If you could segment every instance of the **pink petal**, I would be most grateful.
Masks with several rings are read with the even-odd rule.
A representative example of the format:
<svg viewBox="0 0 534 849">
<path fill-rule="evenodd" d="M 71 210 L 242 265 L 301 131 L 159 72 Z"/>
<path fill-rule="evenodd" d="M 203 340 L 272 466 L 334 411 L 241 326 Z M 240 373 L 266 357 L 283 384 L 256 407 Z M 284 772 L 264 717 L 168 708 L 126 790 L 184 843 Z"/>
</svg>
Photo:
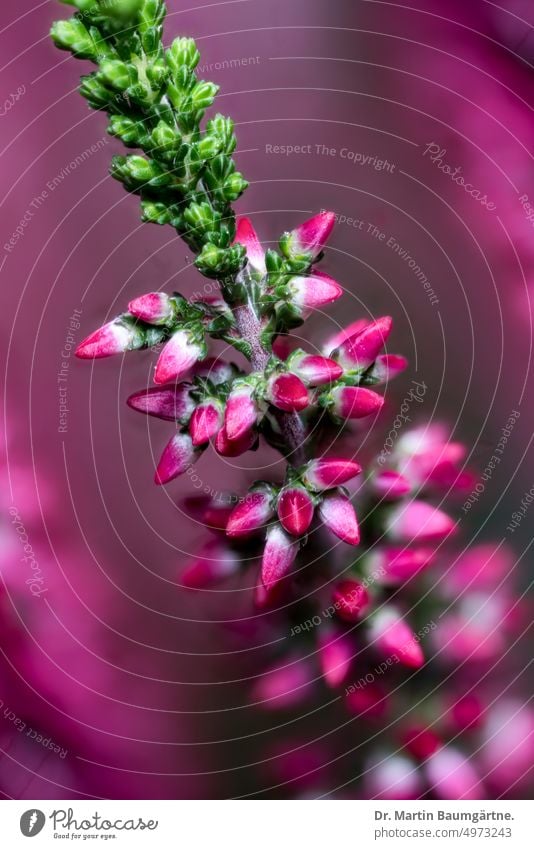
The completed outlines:
<svg viewBox="0 0 534 849">
<path fill-rule="evenodd" d="M 307 389 L 300 379 L 296 375 L 289 373 L 283 373 L 270 379 L 267 386 L 266 397 L 277 408 L 287 412 L 292 412 L 301 411 L 309 405 L 309 397 Z"/>
<path fill-rule="evenodd" d="M 302 309 L 307 310 L 318 309 L 339 299 L 343 293 L 343 289 L 337 282 L 327 275 L 316 270 L 312 275 L 304 277 L 304 276 L 293 277 L 288 284 L 291 294 L 291 299 L 294 304 Z"/>
<path fill-rule="evenodd" d="M 266 544 L 264 550 L 262 562 L 262 580 L 266 588 L 268 588 L 275 584 L 287 575 L 293 563 L 298 552 L 299 544 L 291 540 L 279 525 L 275 525 L 269 529 L 266 538 Z"/>
<path fill-rule="evenodd" d="M 341 386 L 334 389 L 331 394 L 334 403 L 333 408 L 336 414 L 342 418 L 357 419 L 366 417 L 379 411 L 382 407 L 384 403 L 383 397 L 368 389 L 360 387 Z"/>
<path fill-rule="evenodd" d="M 225 411 L 225 430 L 227 438 L 231 441 L 238 440 L 244 437 L 253 429 L 256 424 L 258 416 L 257 408 L 252 396 L 253 391 L 251 387 L 244 387 L 232 391 L 227 401 Z"/>
<path fill-rule="evenodd" d="M 273 497 L 272 492 L 265 490 L 256 490 L 248 493 L 244 500 L 234 508 L 227 522 L 226 535 L 232 538 L 240 538 L 245 537 L 264 527 L 274 515 Z"/>
<path fill-rule="evenodd" d="M 81 343 L 76 350 L 77 358 L 90 359 L 103 358 L 142 347 L 144 343 L 142 331 L 133 325 L 129 326 L 117 321 L 113 321 L 106 324 L 94 332 Z"/>
<path fill-rule="evenodd" d="M 393 608 L 387 607 L 379 610 L 373 617 L 370 628 L 370 641 L 375 643 L 379 651 L 387 657 L 396 656 L 399 662 L 411 668 L 418 668 L 424 664 L 424 656 L 419 642 L 411 629 L 399 613 Z"/>
<path fill-rule="evenodd" d="M 386 383 L 393 379 L 403 372 L 408 367 L 408 360 L 403 356 L 395 354 L 384 354 L 377 357 L 372 371 L 372 376 L 380 383 Z"/>
<path fill-rule="evenodd" d="M 229 440 L 224 426 L 218 432 L 215 442 L 215 449 L 221 456 L 228 457 L 236 457 L 241 455 L 252 448 L 256 440 L 256 435 L 254 431 L 250 430 L 237 440 Z"/>
<path fill-rule="evenodd" d="M 305 481 L 312 487 L 317 490 L 329 489 L 342 484 L 359 474 L 362 470 L 360 465 L 354 461 L 341 458 L 321 458 L 310 462 L 307 467 L 304 477 Z"/>
<path fill-rule="evenodd" d="M 333 360 L 319 355 L 306 355 L 304 354 L 299 357 L 291 359 L 291 370 L 308 386 L 314 387 L 335 381 L 343 375 L 343 370 L 340 365 Z"/>
<path fill-rule="evenodd" d="M 243 245 L 246 249 L 247 257 L 250 264 L 255 270 L 263 274 L 266 274 L 265 258 L 265 254 L 252 223 L 248 217 L 240 217 L 237 221 L 236 235 L 234 240 L 234 244 L 238 243 Z"/>
<path fill-rule="evenodd" d="M 365 319 L 358 319 L 339 331 L 329 338 L 323 346 L 323 352 L 328 356 L 340 346 L 347 339 L 360 333 L 370 322 Z"/>
<path fill-rule="evenodd" d="M 184 473 L 194 462 L 195 452 L 190 435 L 182 433 L 177 433 L 170 441 L 164 450 L 158 465 L 155 476 L 155 480 L 156 484 L 161 485 L 165 484 Z"/>
<path fill-rule="evenodd" d="M 291 252 L 296 254 L 309 253 L 314 258 L 320 253 L 329 237 L 335 224 L 335 212 L 324 211 L 304 222 L 292 231 L 290 237 L 290 244 Z"/>
<path fill-rule="evenodd" d="M 147 323 L 156 325 L 165 322 L 172 317 L 173 313 L 172 302 L 167 294 L 160 292 L 155 292 L 143 295 L 131 301 L 128 305 L 128 312 L 137 318 Z"/>
<path fill-rule="evenodd" d="M 411 491 L 411 486 L 409 481 L 401 474 L 392 470 L 383 470 L 375 474 L 372 479 L 372 487 L 375 493 L 385 500 L 396 500 L 403 497 Z"/>
<path fill-rule="evenodd" d="M 281 491 L 278 502 L 278 516 L 283 527 L 287 532 L 296 536 L 300 536 L 307 531 L 313 519 L 314 507 L 313 502 L 308 492 L 303 487 L 290 486 Z"/>
<path fill-rule="evenodd" d="M 455 521 L 442 511 L 425 502 L 414 500 L 407 505 L 401 504 L 391 513 L 387 522 L 386 530 L 393 539 L 409 542 L 438 541 L 445 538 L 455 530 Z"/>
<path fill-rule="evenodd" d="M 340 686 L 346 679 L 350 671 L 351 664 L 355 653 L 350 638 L 341 631 L 336 629 L 319 635 L 319 659 L 322 673 L 327 685 L 332 688 Z"/>
<path fill-rule="evenodd" d="M 369 606 L 370 599 L 369 594 L 364 586 L 357 581 L 351 579 L 347 579 L 337 583 L 334 589 L 333 596 L 333 602 L 339 617 L 346 621 L 351 622 L 357 621 Z"/>
<path fill-rule="evenodd" d="M 194 410 L 195 404 L 190 395 L 192 384 L 183 383 L 176 386 L 149 389 L 135 393 L 127 399 L 128 406 L 135 410 L 164 420 L 175 421 L 187 419 Z"/>
<path fill-rule="evenodd" d="M 358 333 L 343 342 L 336 352 L 336 357 L 345 368 L 356 369 L 366 369 L 376 360 L 377 356 L 384 345 L 391 331 L 392 325 L 392 317 L 386 316 L 374 321 Z"/>
<path fill-rule="evenodd" d="M 319 514 L 324 524 L 337 536 L 342 540 L 352 545 L 357 545 L 360 540 L 360 534 L 356 515 L 353 507 L 348 497 L 341 492 L 334 491 L 325 495 L 320 504 L 319 509 Z"/>
<path fill-rule="evenodd" d="M 194 446 L 205 444 L 216 435 L 222 424 L 223 416 L 220 405 L 211 402 L 207 402 L 195 408 L 189 423 L 189 428 Z"/>
<path fill-rule="evenodd" d="M 202 356 L 201 347 L 192 341 L 187 331 L 178 329 L 171 337 L 162 350 L 156 365 L 154 382 L 158 384 L 166 383 L 181 378 Z"/>
</svg>

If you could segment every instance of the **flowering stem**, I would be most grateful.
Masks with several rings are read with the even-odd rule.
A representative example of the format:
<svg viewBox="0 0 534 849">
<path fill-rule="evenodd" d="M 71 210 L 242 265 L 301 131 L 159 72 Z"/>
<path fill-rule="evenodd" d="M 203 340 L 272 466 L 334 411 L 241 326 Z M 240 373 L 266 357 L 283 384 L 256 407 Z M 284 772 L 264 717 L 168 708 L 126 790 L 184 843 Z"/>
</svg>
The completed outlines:
<svg viewBox="0 0 534 849">
<path fill-rule="evenodd" d="M 261 338 L 262 323 L 251 303 L 249 302 L 233 308 L 237 329 L 241 338 L 247 342 L 250 347 L 250 360 L 253 370 L 257 372 L 264 372 L 271 356 L 270 352 L 262 345 Z M 285 455 L 287 460 L 294 466 L 301 466 L 305 461 L 305 452 L 304 448 L 305 430 L 302 421 L 296 412 L 291 413 L 276 411 L 276 417 L 286 448 Z"/>
</svg>

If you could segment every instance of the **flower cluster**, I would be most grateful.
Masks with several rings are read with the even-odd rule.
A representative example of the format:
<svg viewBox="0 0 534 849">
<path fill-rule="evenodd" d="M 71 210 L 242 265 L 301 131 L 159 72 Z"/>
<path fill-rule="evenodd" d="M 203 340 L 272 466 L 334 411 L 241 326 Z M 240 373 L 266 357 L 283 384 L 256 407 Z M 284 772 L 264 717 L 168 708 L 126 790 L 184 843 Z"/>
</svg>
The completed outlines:
<svg viewBox="0 0 534 849">
<path fill-rule="evenodd" d="M 285 452 L 292 449 L 284 440 L 282 413 L 299 415 L 298 426 L 304 440 L 317 430 L 324 417 L 338 424 L 379 413 L 384 397 L 367 387 L 387 382 L 407 365 L 403 357 L 381 353 L 393 325 L 389 317 L 359 324 L 330 342 L 329 356 L 307 353 L 299 347 L 283 359 L 266 340 L 266 326 L 280 327 L 279 315 L 303 315 L 340 297 L 343 289 L 334 281 L 316 271 L 308 275 L 291 276 L 277 289 L 266 269 L 266 257 L 250 221 L 244 217 L 238 222 L 237 237 L 242 239 L 247 259 L 246 271 L 254 281 L 258 297 L 271 305 L 260 309 L 257 301 L 233 307 L 220 295 L 190 302 L 180 295 L 154 292 L 133 299 L 124 313 L 87 337 L 76 350 L 79 358 L 98 358 L 164 343 L 155 367 L 154 381 L 159 387 L 134 394 L 127 402 L 134 409 L 174 422 L 179 428 L 164 451 L 156 473 L 156 483 L 167 483 L 185 472 L 211 441 L 221 456 L 236 456 L 256 446 L 260 434 L 272 445 Z M 274 506 L 277 497 L 281 526 L 299 537 L 309 528 L 316 505 L 325 523 L 342 529 L 350 508 L 343 493 L 333 491 L 320 498 L 315 493 L 341 485 L 361 469 L 351 461 L 323 458 L 296 470 L 290 465 L 283 492 L 268 499 Z M 323 212 L 282 237 L 280 244 L 315 262 L 332 228 L 334 216 Z M 222 337 L 259 364 L 251 349 L 260 345 L 259 369 L 246 373 L 233 364 L 207 357 L 208 339 Z M 240 335 L 239 328 L 243 307 L 261 324 L 260 338 Z M 346 532 L 346 538 L 356 540 L 355 518 Z M 268 537 L 282 543 L 281 531 Z"/>
<path fill-rule="evenodd" d="M 278 658 L 257 680 L 252 699 L 268 708 L 288 709 L 309 697 L 317 677 L 329 688 L 344 686 L 347 709 L 372 723 L 387 718 L 384 753 L 370 752 L 365 763 L 368 794 L 412 798 L 430 791 L 441 798 L 470 798 L 485 791 L 469 756 L 474 745 L 469 735 L 474 727 L 489 733 L 470 694 L 468 677 L 457 685 L 466 696 L 447 709 L 432 696 L 432 684 L 418 683 L 426 663 L 492 662 L 516 626 L 514 598 L 489 591 L 503 564 L 479 549 L 458 557 L 450 546 L 458 527 L 440 501 L 471 486 L 472 476 L 464 467 L 466 450 L 439 425 L 423 426 L 400 436 L 386 462 L 370 462 L 364 472 L 350 450 L 350 421 L 378 416 L 385 401 L 375 389 L 404 371 L 408 361 L 385 350 L 392 328 L 392 318 L 359 319 L 329 338 L 319 353 L 296 348 L 290 331 L 343 294 L 342 286 L 318 268 L 336 217 L 325 211 L 280 236 L 277 248 L 264 250 L 249 218 L 236 218 L 231 206 L 247 185 L 231 159 L 236 143 L 231 120 L 218 115 L 201 125 L 218 87 L 195 76 L 199 55 L 192 39 L 178 38 L 165 50 L 161 40 L 165 6 L 161 0 L 68 0 L 78 10 L 73 19 L 53 26 L 56 44 L 98 64 L 98 70 L 83 79 L 81 91 L 92 107 L 110 113 L 109 132 L 140 153 L 114 158 L 112 174 L 141 198 L 144 220 L 173 226 L 195 253 L 198 271 L 219 283 L 216 295 L 197 299 L 156 291 L 132 299 L 123 313 L 85 339 L 76 351 L 80 358 L 97 358 L 161 345 L 152 386 L 127 399 L 132 409 L 172 422 L 175 430 L 157 465 L 156 484 L 166 484 L 185 472 L 210 443 L 221 456 L 235 456 L 257 447 L 260 438 L 283 454 L 287 464 L 284 480 L 253 482 L 246 495 L 219 501 L 209 498 L 189 499 L 188 507 L 215 535 L 182 573 L 182 584 L 200 589 L 243 570 L 245 562 L 257 561 L 261 579 L 255 582 L 254 604 L 265 611 L 276 611 L 281 596 L 289 602 L 278 610 L 287 640 L 276 639 Z M 210 356 L 209 340 L 223 340 L 247 359 L 248 370 Z M 340 566 L 339 543 L 351 545 L 352 556 Z M 345 434 L 344 450 L 329 453 L 339 435 Z"/>
</svg>

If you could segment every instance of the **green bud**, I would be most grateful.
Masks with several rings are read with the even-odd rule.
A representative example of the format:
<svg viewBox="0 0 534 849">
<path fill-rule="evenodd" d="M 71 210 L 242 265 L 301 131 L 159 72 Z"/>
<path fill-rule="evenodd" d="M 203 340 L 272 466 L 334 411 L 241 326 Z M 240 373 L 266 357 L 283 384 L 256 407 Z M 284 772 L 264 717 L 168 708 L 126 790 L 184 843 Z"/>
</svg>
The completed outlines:
<svg viewBox="0 0 534 849">
<path fill-rule="evenodd" d="M 162 24 L 165 17 L 166 11 L 165 3 L 161 0 L 143 0 L 140 16 L 140 24 L 139 24 L 141 32 L 145 33 L 150 29 L 156 29 Z"/>
<path fill-rule="evenodd" d="M 110 119 L 108 133 L 113 136 L 120 138 L 126 146 L 140 147 L 144 147 L 148 140 L 142 120 L 136 121 L 123 115 L 113 115 Z"/>
<path fill-rule="evenodd" d="M 219 138 L 221 142 L 222 152 L 230 155 L 235 149 L 237 142 L 234 132 L 234 122 L 230 118 L 217 114 L 214 118 L 207 122 L 206 127 L 206 132 Z"/>
<path fill-rule="evenodd" d="M 203 247 L 201 252 L 195 262 L 196 267 L 207 277 L 215 278 L 230 274 L 235 275 L 244 266 L 246 259 L 245 248 L 241 245 L 235 245 L 225 249 L 219 248 L 210 243 L 206 243 Z"/>
<path fill-rule="evenodd" d="M 97 109 L 108 109 L 114 98 L 113 93 L 106 88 L 98 77 L 97 72 L 86 76 L 82 76 L 81 80 L 80 91 L 81 95 L 87 99 L 92 108 Z"/>
<path fill-rule="evenodd" d="M 126 22 L 134 19 L 137 17 L 144 0 L 98 0 L 99 9 L 100 13 L 105 15 L 120 22 Z"/>
<path fill-rule="evenodd" d="M 163 203 L 144 199 L 141 201 L 142 217 L 142 221 L 150 223 L 154 223 L 159 225 L 170 224 L 172 220 L 172 214 L 168 206 Z"/>
<path fill-rule="evenodd" d="M 153 88 L 157 90 L 162 86 L 165 81 L 168 72 L 165 63 L 162 61 L 156 61 L 146 67 L 146 75 Z"/>
<path fill-rule="evenodd" d="M 239 172 L 234 172 L 225 182 L 222 191 L 225 200 L 229 202 L 237 200 L 249 185 L 248 183 Z"/>
<path fill-rule="evenodd" d="M 95 45 L 87 29 L 83 23 L 75 18 L 68 20 L 63 20 L 55 22 L 51 29 L 51 36 L 55 43 L 60 49 L 69 50 L 76 56 L 83 59 L 96 59 L 96 50 Z"/>
<path fill-rule="evenodd" d="M 100 67 L 100 73 L 105 83 L 119 91 L 124 91 L 131 83 L 136 81 L 137 73 L 132 66 L 128 66 L 126 63 L 119 60 L 107 60 L 102 63 Z"/>
<path fill-rule="evenodd" d="M 192 231 L 201 235 L 213 228 L 215 221 L 214 213 L 209 203 L 204 202 L 202 203 L 192 203 L 184 210 L 183 217 L 185 222 Z"/>
<path fill-rule="evenodd" d="M 283 265 L 283 261 L 279 254 L 275 251 L 271 249 L 267 249 L 265 256 L 265 260 L 266 268 L 269 273 L 277 273 L 281 271 Z"/>
<path fill-rule="evenodd" d="M 220 87 L 215 84 L 210 82 L 201 81 L 193 89 L 191 93 L 192 106 L 195 111 L 205 111 L 213 102 L 216 94 Z"/>
<path fill-rule="evenodd" d="M 124 183 L 133 190 L 137 190 L 144 186 L 161 187 L 168 185 L 172 179 L 171 175 L 163 171 L 154 161 L 150 161 L 139 155 L 132 155 L 127 157 L 117 156 L 113 158 L 111 172 L 113 177 Z"/>
<path fill-rule="evenodd" d="M 170 150 L 179 144 L 180 140 L 173 128 L 168 125 L 164 121 L 160 121 L 151 134 L 151 139 L 157 151 L 165 151 Z"/>
<path fill-rule="evenodd" d="M 166 54 L 167 61 L 171 69 L 174 73 L 182 66 L 186 66 L 190 71 L 194 70 L 197 65 L 200 58 L 200 54 L 193 39 L 182 37 L 174 40 Z"/>
<path fill-rule="evenodd" d="M 221 139 L 214 135 L 206 135 L 196 144 L 196 150 L 200 159 L 203 160 L 210 160 L 218 154 L 222 145 Z"/>
</svg>

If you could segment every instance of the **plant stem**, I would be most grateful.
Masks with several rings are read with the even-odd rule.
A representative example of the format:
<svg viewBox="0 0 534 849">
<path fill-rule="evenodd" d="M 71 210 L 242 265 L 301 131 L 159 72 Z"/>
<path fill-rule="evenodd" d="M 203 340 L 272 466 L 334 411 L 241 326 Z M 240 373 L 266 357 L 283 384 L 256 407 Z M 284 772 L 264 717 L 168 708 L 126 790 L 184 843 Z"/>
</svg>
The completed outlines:
<svg viewBox="0 0 534 849">
<path fill-rule="evenodd" d="M 238 330 L 242 338 L 250 345 L 252 369 L 257 372 L 264 372 L 269 361 L 271 355 L 261 344 L 260 337 L 262 328 L 261 321 L 258 317 L 250 302 L 233 308 Z M 305 461 L 305 430 L 302 420 L 296 412 L 291 413 L 277 411 L 276 416 L 286 447 L 285 456 L 289 463 L 296 467 L 302 465 Z"/>
</svg>

